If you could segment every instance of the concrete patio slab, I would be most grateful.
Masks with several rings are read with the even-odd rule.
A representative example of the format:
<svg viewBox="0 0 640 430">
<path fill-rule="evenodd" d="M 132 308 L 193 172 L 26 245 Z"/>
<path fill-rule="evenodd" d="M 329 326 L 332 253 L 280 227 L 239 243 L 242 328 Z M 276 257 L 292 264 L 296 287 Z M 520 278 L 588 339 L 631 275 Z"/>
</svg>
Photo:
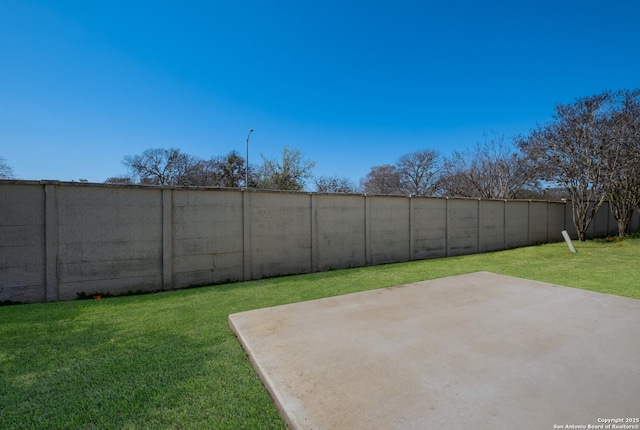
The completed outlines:
<svg viewBox="0 0 640 430">
<path fill-rule="evenodd" d="M 640 427 L 636 420 L 640 415 L 640 300 L 620 297 L 483 272 L 452 277 L 229 315 L 229 323 L 290 429 L 509 429 L 612 428 L 610 424 Z"/>
</svg>

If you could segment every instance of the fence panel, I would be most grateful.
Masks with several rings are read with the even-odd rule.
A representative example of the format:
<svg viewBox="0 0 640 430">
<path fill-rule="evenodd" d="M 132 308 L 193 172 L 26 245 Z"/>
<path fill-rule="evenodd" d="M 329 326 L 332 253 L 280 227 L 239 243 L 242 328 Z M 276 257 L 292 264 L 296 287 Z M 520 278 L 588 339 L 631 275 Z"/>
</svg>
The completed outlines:
<svg viewBox="0 0 640 430">
<path fill-rule="evenodd" d="M 549 221 L 548 206 L 549 206 L 547 202 L 531 201 L 529 203 L 528 215 L 529 219 L 529 244 L 531 245 L 548 242 Z"/>
<path fill-rule="evenodd" d="M 506 224 L 507 248 L 513 248 L 525 246 L 529 245 L 529 202 L 525 201 L 510 201 L 507 206 L 506 211 Z"/>
<path fill-rule="evenodd" d="M 479 207 L 480 201 L 476 199 L 449 199 L 448 202 L 447 240 L 448 250 L 447 255 L 451 256 L 474 253 L 478 252 L 479 232 Z"/>
<path fill-rule="evenodd" d="M 250 248 L 244 251 L 250 253 L 251 267 L 251 279 L 291 274 L 312 272 L 311 213 L 310 195 L 305 193 L 290 193 L 248 192 L 250 196 Z"/>
<path fill-rule="evenodd" d="M 367 238 L 371 254 L 369 260 L 370 264 L 380 264 L 410 260 L 410 201 L 407 197 L 384 196 L 367 196 L 368 205 L 367 220 L 368 229 Z"/>
<path fill-rule="evenodd" d="M 575 236 L 570 206 L 562 203 L 390 196 L 341 195 L 243 190 L 192 189 L 25 181 L 0 181 L 0 300 L 27 302 L 74 299 L 79 294 L 109 293 L 120 294 L 132 291 L 151 291 L 266 277 L 489 251 L 562 240 L 561 231 L 567 229 Z M 616 224 L 606 203 L 593 221 L 588 237 L 616 234 Z M 640 230 L 640 216 L 636 210 L 631 222 L 631 231 Z"/>
<path fill-rule="evenodd" d="M 362 266 L 366 265 L 365 197 L 350 195 L 317 195 L 315 211 L 313 215 L 315 220 L 314 237 L 315 262 L 314 269 L 319 271 Z"/>
<path fill-rule="evenodd" d="M 162 191 L 157 189 L 131 189 L 112 187 L 58 187 L 57 191 L 59 220 L 58 232 L 57 276 L 59 284 L 59 300 L 75 299 L 78 294 L 89 294 L 116 290 L 120 293 L 130 291 L 155 291 L 162 282 Z M 46 228 L 56 228 L 49 224 Z"/>
<path fill-rule="evenodd" d="M 479 233 L 480 237 L 479 242 L 479 252 L 494 251 L 506 248 L 505 237 L 505 208 L 506 204 L 504 201 L 490 200 L 483 200 L 479 202 L 480 206 L 480 210 Z"/>
<path fill-rule="evenodd" d="M 413 232 L 413 252 L 412 259 L 423 259 L 445 257 L 447 253 L 447 199 L 442 199 L 419 197 L 412 198 L 413 207 L 411 217 Z"/>
<path fill-rule="evenodd" d="M 243 197 L 241 191 L 229 191 L 214 193 L 204 190 L 173 190 L 172 199 L 173 284 L 178 288 L 194 285 L 214 284 L 226 281 L 238 281 L 243 279 Z"/>
<path fill-rule="evenodd" d="M 5 301 L 34 302 L 46 300 L 45 253 L 45 199 L 44 188 L 40 186 L 26 185 L 0 184 L 0 302 Z"/>
</svg>

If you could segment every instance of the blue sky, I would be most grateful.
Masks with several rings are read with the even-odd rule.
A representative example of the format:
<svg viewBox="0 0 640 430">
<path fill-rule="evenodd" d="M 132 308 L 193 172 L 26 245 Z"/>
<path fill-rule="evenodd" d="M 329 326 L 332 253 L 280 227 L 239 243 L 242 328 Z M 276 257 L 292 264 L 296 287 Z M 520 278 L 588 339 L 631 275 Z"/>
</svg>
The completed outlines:
<svg viewBox="0 0 640 430">
<path fill-rule="evenodd" d="M 246 135 L 251 128 L 250 161 L 277 157 L 285 145 L 300 150 L 316 163 L 314 175 L 337 175 L 359 181 L 372 166 L 393 163 L 402 155 L 421 149 L 436 149 L 444 155 L 473 146 L 488 131 L 511 137 L 550 120 L 556 103 L 565 103 L 609 89 L 640 87 L 640 4 L 637 0 L 477 1 L 240 1 L 57 1 L 1 0 L 0 5 L 0 152 L 19 178 L 104 181 L 107 177 L 125 173 L 122 157 L 158 147 L 175 147 L 203 159 L 237 150 L 244 156 Z"/>
</svg>

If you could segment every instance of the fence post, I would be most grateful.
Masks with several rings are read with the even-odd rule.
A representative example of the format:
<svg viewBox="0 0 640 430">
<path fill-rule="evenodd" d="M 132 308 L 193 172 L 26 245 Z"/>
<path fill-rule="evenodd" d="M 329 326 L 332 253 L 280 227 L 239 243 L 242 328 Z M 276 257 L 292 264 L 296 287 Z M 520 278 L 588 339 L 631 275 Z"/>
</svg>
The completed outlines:
<svg viewBox="0 0 640 430">
<path fill-rule="evenodd" d="M 528 246 L 532 245 L 531 238 L 531 226 L 532 222 L 531 209 L 531 200 L 528 200 L 528 204 L 527 223 L 527 244 Z"/>
<path fill-rule="evenodd" d="M 172 190 L 168 188 L 162 188 L 162 253 L 163 259 L 162 268 L 163 290 L 170 290 L 174 288 L 173 275 L 173 245 L 172 222 L 172 210 L 173 206 L 172 199 Z"/>
<path fill-rule="evenodd" d="M 503 249 L 507 249 L 508 244 L 507 237 L 507 229 L 508 215 L 507 217 L 508 204 L 506 199 L 504 199 L 503 202 Z"/>
<path fill-rule="evenodd" d="M 481 232 L 482 224 L 481 202 L 481 198 L 477 198 L 477 240 L 476 253 L 481 253 L 482 236 Z"/>
<path fill-rule="evenodd" d="M 45 203 L 45 289 L 47 301 L 59 301 L 58 257 L 59 251 L 59 216 L 58 193 L 58 181 L 44 181 Z"/>
<path fill-rule="evenodd" d="M 413 261 L 414 257 L 414 225 L 413 221 L 414 217 L 413 215 L 414 205 L 414 199 L 410 194 L 409 199 L 409 261 Z"/>
<path fill-rule="evenodd" d="M 372 265 L 372 260 L 371 247 L 372 245 L 371 240 L 371 236 L 370 204 L 370 199 L 365 193 L 364 198 L 364 210 L 365 232 L 365 265 Z"/>
<path fill-rule="evenodd" d="M 318 222 L 317 215 L 317 195 L 309 192 L 310 198 L 310 220 L 311 224 L 310 229 L 311 255 L 311 272 L 317 272 L 319 264 L 318 263 L 319 258 L 318 251 L 318 235 L 317 226 Z"/>
<path fill-rule="evenodd" d="M 547 221 L 546 226 L 546 243 L 549 243 L 550 241 L 550 203 L 547 199 L 546 212 L 546 217 Z"/>
<path fill-rule="evenodd" d="M 252 262 L 251 239 L 251 193 L 246 189 L 242 189 L 242 207 L 243 215 L 242 219 L 243 227 L 243 280 L 247 281 L 252 279 Z"/>
<path fill-rule="evenodd" d="M 569 205 L 569 200 L 565 200 L 564 203 L 564 230 L 570 231 L 569 230 L 568 226 L 567 213 L 567 209 Z"/>
<path fill-rule="evenodd" d="M 445 220 L 445 255 L 446 257 L 450 256 L 450 210 L 449 197 L 445 197 L 445 209 L 446 213 Z"/>
</svg>

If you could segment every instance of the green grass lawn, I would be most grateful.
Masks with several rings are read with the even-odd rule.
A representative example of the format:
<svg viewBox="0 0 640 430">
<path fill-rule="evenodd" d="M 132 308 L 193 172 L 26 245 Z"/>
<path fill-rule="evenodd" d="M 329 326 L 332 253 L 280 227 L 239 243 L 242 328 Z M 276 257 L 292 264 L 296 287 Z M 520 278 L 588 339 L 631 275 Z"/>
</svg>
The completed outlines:
<svg viewBox="0 0 640 430">
<path fill-rule="evenodd" d="M 640 239 L 630 239 L 620 243 L 599 240 L 576 244 L 577 254 L 569 253 L 564 242 L 500 252 L 287 277 L 148 295 L 80 301 L 0 307 L 0 429 L 147 428 L 284 429 L 283 424 L 249 361 L 228 326 L 227 315 L 235 312 L 477 271 L 488 271 L 640 299 Z"/>
</svg>

